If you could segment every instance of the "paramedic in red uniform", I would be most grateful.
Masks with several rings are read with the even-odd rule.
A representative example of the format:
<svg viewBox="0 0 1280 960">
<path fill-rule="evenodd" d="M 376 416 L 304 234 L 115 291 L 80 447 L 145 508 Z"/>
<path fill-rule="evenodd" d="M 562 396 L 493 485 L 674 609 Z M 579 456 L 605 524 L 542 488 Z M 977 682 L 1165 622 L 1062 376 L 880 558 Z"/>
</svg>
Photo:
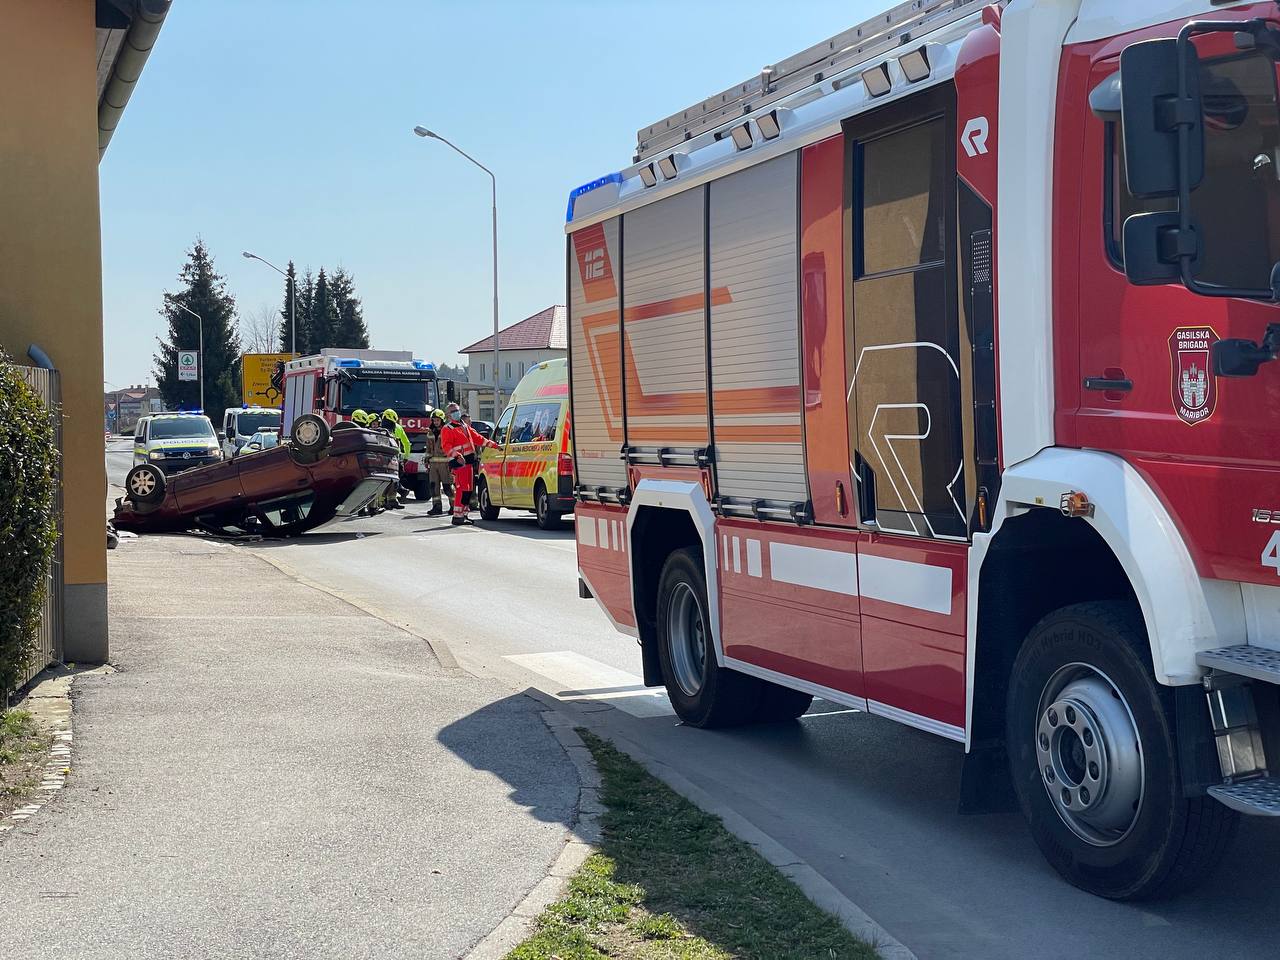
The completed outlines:
<svg viewBox="0 0 1280 960">
<path fill-rule="evenodd" d="M 450 403 L 447 408 L 448 422 L 441 431 L 441 442 L 453 472 L 454 488 L 452 525 L 458 525 L 469 522 L 470 505 L 474 483 L 474 473 L 477 466 L 477 451 L 487 446 L 498 450 L 498 444 L 486 439 L 462 420 L 462 413 L 457 403 Z"/>
</svg>

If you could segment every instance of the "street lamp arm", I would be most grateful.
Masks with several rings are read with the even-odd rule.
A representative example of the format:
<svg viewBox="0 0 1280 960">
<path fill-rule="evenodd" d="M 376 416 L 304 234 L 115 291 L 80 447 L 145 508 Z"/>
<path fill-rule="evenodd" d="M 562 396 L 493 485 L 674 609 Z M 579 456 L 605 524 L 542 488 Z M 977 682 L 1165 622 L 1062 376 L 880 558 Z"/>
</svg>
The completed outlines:
<svg viewBox="0 0 1280 960">
<path fill-rule="evenodd" d="M 283 276 L 287 276 L 286 272 L 264 258 L 248 251 L 243 251 L 241 255 L 248 259 L 255 259 L 265 264 Z"/>
<path fill-rule="evenodd" d="M 478 167 L 490 176 L 496 186 L 496 177 L 492 171 L 466 152 L 441 135 L 433 133 L 432 138 L 440 141 L 448 146 L 463 157 Z"/>
</svg>

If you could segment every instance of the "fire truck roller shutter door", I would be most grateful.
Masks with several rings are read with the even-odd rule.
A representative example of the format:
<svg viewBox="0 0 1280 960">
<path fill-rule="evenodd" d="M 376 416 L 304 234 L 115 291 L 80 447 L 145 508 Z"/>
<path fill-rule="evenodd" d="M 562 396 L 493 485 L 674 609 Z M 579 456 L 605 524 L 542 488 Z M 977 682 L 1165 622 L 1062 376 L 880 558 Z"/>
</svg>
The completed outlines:
<svg viewBox="0 0 1280 960">
<path fill-rule="evenodd" d="M 607 487 L 611 492 L 627 486 L 626 466 L 619 457 L 623 441 L 623 368 L 620 321 L 620 221 L 618 217 L 576 232 L 569 236 L 570 344 L 573 385 L 573 415 L 578 483 L 589 488 Z"/>
<path fill-rule="evenodd" d="M 644 448 L 664 447 L 686 451 L 707 447 L 709 440 L 707 397 L 705 286 L 705 188 L 695 188 L 647 205 L 625 214 L 623 255 L 625 363 L 624 370 L 627 444 Z M 728 292 L 712 290 L 713 302 Z"/>
<path fill-rule="evenodd" d="M 803 444 L 797 280 L 797 154 L 791 153 L 721 179 L 710 185 L 709 250 L 710 287 L 728 293 L 712 299 L 710 314 L 711 373 L 713 424 L 719 493 L 727 498 L 804 504 L 808 499 Z"/>
</svg>

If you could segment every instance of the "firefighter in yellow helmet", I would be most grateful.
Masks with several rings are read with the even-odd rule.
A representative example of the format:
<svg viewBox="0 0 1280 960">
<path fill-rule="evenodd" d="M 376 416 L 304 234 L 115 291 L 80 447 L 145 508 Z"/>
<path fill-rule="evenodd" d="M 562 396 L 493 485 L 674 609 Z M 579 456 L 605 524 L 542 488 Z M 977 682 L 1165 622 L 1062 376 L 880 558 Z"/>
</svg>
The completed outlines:
<svg viewBox="0 0 1280 960">
<path fill-rule="evenodd" d="M 392 409 L 388 408 L 382 412 L 380 426 L 390 434 L 397 443 L 400 451 L 399 467 L 398 496 L 393 502 L 388 504 L 393 508 L 404 508 L 401 499 L 406 498 L 410 492 L 405 483 L 404 463 L 408 460 L 411 450 L 411 444 L 407 433 L 400 422 L 398 414 Z"/>
<path fill-rule="evenodd" d="M 452 501 L 454 494 L 453 481 L 449 458 L 445 453 L 441 432 L 446 420 L 446 415 L 444 409 L 436 409 L 431 414 L 428 432 L 425 436 L 425 464 L 427 468 L 427 476 L 432 502 L 432 506 L 428 516 L 438 516 L 443 513 L 442 500 L 442 492 L 447 492 Z"/>
</svg>

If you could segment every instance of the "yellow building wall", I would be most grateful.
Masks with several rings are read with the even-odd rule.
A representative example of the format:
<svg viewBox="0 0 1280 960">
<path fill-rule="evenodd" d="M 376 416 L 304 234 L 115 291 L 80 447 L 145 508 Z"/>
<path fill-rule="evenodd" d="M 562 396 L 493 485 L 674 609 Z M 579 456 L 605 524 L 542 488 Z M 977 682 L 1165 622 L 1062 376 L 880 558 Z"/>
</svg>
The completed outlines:
<svg viewBox="0 0 1280 960">
<path fill-rule="evenodd" d="M 19 363 L 28 363 L 28 345 L 39 344 L 61 372 L 63 402 L 66 614 L 64 658 L 68 660 L 102 660 L 107 653 L 105 518 L 105 478 L 102 400 L 103 345 L 94 0 L 0 0 L 0 343 Z"/>
</svg>

